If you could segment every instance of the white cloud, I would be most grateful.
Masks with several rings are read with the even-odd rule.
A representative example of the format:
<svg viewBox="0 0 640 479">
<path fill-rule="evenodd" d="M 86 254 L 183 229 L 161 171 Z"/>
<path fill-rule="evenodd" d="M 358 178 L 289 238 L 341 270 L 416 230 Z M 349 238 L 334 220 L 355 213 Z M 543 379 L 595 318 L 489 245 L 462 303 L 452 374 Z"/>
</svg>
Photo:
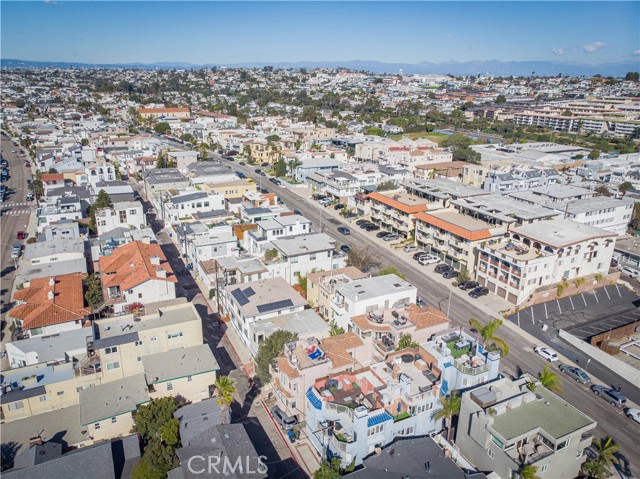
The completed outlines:
<svg viewBox="0 0 640 479">
<path fill-rule="evenodd" d="M 568 52 L 563 48 L 553 48 L 552 51 L 554 55 L 559 56 L 565 55 Z"/>
<path fill-rule="evenodd" d="M 636 56 L 640 56 L 640 49 L 638 50 L 634 50 L 636 51 L 632 52 L 632 55 Z"/>
<path fill-rule="evenodd" d="M 582 50 L 586 53 L 592 53 L 597 51 L 607 46 L 607 44 L 603 42 L 597 41 L 582 46 Z"/>
</svg>

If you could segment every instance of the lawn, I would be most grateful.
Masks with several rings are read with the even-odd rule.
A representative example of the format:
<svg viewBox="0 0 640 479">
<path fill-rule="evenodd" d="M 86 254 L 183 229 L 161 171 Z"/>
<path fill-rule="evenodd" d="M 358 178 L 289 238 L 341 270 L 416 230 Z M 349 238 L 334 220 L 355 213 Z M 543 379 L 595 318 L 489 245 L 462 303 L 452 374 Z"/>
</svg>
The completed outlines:
<svg viewBox="0 0 640 479">
<path fill-rule="evenodd" d="M 457 338 L 448 342 L 447 343 L 447 348 L 449 348 L 452 356 L 455 360 L 465 354 L 469 353 L 471 349 L 470 345 L 465 348 L 461 349 L 459 349 L 455 348 L 455 343 L 457 342 Z"/>
<path fill-rule="evenodd" d="M 406 418 L 410 417 L 410 415 L 409 413 L 405 411 L 406 412 L 402 412 L 394 417 L 394 422 L 397 422 Z"/>
<path fill-rule="evenodd" d="M 439 146 L 443 139 L 451 135 L 448 135 L 440 133 L 428 132 L 416 132 L 414 133 L 409 133 L 401 135 L 395 135 L 390 137 L 393 139 L 398 140 L 404 137 L 409 138 L 414 140 L 417 139 L 427 139 L 437 143 Z"/>
</svg>

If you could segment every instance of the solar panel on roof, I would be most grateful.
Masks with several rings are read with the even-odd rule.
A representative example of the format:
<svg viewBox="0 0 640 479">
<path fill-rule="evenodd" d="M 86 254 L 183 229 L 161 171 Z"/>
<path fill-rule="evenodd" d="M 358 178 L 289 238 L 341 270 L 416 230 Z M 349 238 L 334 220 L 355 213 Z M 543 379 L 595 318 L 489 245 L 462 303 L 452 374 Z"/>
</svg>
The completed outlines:
<svg viewBox="0 0 640 479">
<path fill-rule="evenodd" d="M 238 289 L 231 291 L 232 296 L 236 299 L 237 303 L 241 306 L 243 306 L 249 303 L 248 299 L 245 295 L 242 290 Z"/>
<path fill-rule="evenodd" d="M 255 292 L 250 286 L 243 291 L 244 295 L 248 298 L 255 294 Z"/>
<path fill-rule="evenodd" d="M 290 307 L 293 307 L 293 303 L 291 299 L 286 299 L 288 300 L 283 300 L 270 303 L 262 304 L 264 305 L 258 305 L 257 308 L 258 312 L 262 313 L 267 312 L 274 311 Z"/>
</svg>

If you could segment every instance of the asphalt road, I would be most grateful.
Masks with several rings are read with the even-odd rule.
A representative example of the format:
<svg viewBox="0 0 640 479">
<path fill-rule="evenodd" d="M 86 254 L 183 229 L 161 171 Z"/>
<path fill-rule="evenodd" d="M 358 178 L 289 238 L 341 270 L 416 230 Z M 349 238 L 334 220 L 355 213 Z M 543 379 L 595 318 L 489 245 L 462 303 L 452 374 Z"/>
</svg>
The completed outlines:
<svg viewBox="0 0 640 479">
<path fill-rule="evenodd" d="M 241 171 L 257 183 L 276 193 L 285 204 L 300 211 L 303 215 L 312 221 L 316 231 L 320 231 L 320 222 L 322 218 L 322 231 L 353 247 L 366 247 L 385 265 L 394 265 L 406 275 L 408 281 L 417 286 L 419 296 L 428 304 L 449 313 L 452 326 L 463 326 L 468 328 L 468 319 L 474 317 L 484 322 L 491 318 L 482 310 L 478 308 L 466 293 L 443 284 L 434 279 L 433 266 L 425 267 L 421 266 L 411 259 L 412 254 L 393 251 L 387 243 L 375 237 L 375 233 L 366 233 L 343 220 L 338 220 L 328 211 L 310 199 L 302 200 L 299 195 L 288 189 L 280 188 L 255 172 L 256 166 L 248 165 L 242 166 L 237 161 L 226 163 L 236 171 Z M 630 471 L 635 477 L 640 477 L 637 440 L 640 425 L 627 418 L 621 409 L 611 407 L 603 400 L 595 396 L 588 387 L 567 379 L 558 369 L 558 363 L 551 364 L 551 369 L 561 377 L 563 387 L 560 396 L 597 421 L 598 425 L 592 434 L 597 438 L 612 436 L 620 448 L 620 453 L 623 465 L 620 472 L 624 478 Z M 535 344 L 531 344 L 518 333 L 509 327 L 503 326 L 498 333 L 510 346 L 510 354 L 501 360 L 501 369 L 515 376 L 519 376 L 523 371 L 537 376 L 548 363 L 533 351 Z M 350 227 L 351 235 L 347 236 L 338 233 L 337 228 L 342 225 Z M 448 300 L 451 292 L 451 302 L 449 307 Z M 633 463 L 629 464 L 627 459 L 633 459 Z"/>
<path fill-rule="evenodd" d="M 26 231 L 32 206 L 26 202 L 26 196 L 28 192 L 26 180 L 31 177 L 31 170 L 24 166 L 24 157 L 19 156 L 21 149 L 15 146 L 11 140 L 2 135 L 2 155 L 9 163 L 10 179 L 2 184 L 6 186 L 8 192 L 4 202 L 0 204 L 1 211 L 0 224 L 1 237 L 0 260 L 1 264 L 0 283 L 2 306 L 1 310 L 2 324 L 2 342 L 9 338 L 5 337 L 6 315 L 9 305 L 11 292 L 15 274 L 15 261 L 10 257 L 13 243 L 20 243 L 24 245 L 25 240 L 16 240 L 16 233 L 21 230 Z M 13 149 L 17 153 L 12 153 Z"/>
</svg>

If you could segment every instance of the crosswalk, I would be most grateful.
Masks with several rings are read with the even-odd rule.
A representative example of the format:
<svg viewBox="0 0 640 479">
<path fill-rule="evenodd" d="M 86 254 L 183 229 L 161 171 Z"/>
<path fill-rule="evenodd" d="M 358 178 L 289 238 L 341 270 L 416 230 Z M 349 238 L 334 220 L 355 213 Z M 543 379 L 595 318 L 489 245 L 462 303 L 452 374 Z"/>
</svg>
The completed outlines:
<svg viewBox="0 0 640 479">
<path fill-rule="evenodd" d="M 30 210 L 15 210 L 7 211 L 3 209 L 2 212 L 2 216 L 6 216 L 8 215 L 12 216 L 16 216 L 24 214 L 28 214 L 32 211 Z"/>
<path fill-rule="evenodd" d="M 29 202 L 8 202 L 6 203 L 2 203 L 0 206 L 3 208 L 19 206 L 30 206 L 33 204 Z"/>
</svg>

